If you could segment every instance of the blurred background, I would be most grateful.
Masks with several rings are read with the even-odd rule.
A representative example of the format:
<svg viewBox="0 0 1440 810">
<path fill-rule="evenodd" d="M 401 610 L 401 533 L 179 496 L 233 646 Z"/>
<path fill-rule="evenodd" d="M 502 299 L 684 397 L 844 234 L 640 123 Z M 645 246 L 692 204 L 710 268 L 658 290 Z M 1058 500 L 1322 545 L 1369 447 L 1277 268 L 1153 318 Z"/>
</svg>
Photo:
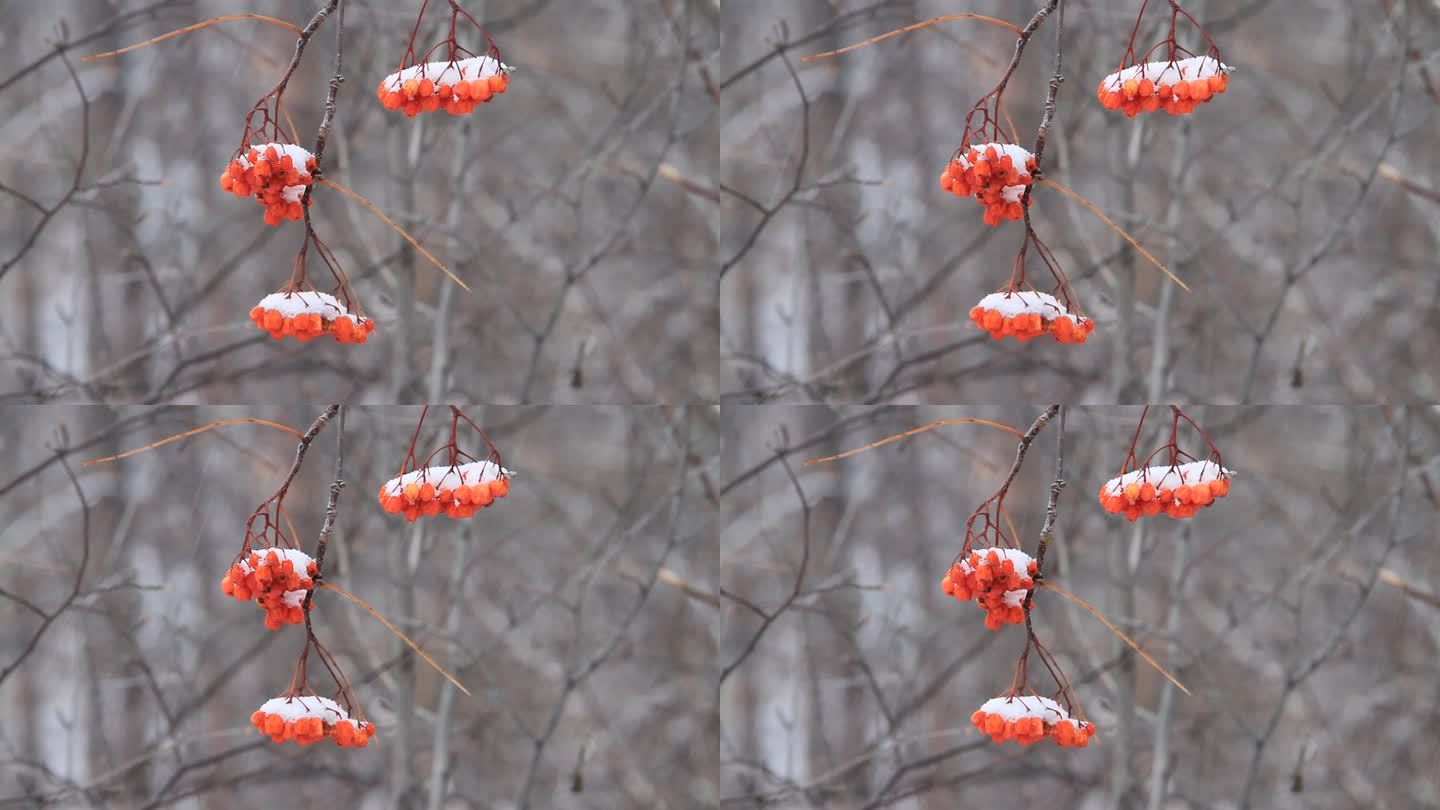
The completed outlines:
<svg viewBox="0 0 1440 810">
<path fill-rule="evenodd" d="M 473 0 L 462 5 L 486 27 L 515 71 L 507 94 L 467 116 L 425 115 L 412 119 L 380 107 L 374 89 L 400 62 L 421 2 L 345 1 L 343 83 L 324 163 L 325 175 L 363 194 L 403 225 L 473 288 L 468 294 L 451 283 L 370 212 L 329 188 L 316 195 L 312 211 L 317 232 L 336 253 L 378 329 L 365 346 L 272 340 L 249 324 L 249 308 L 286 282 L 304 231 L 298 222 L 266 227 L 260 206 L 221 191 L 216 180 L 241 141 L 245 113 L 277 82 L 296 49 L 294 33 L 253 19 L 225 22 L 104 61 L 83 62 L 81 57 L 124 47 L 212 16 L 256 12 L 304 25 L 323 3 L 286 0 L 0 0 L 0 187 L 0 398 L 145 402 L 291 401 L 313 395 L 350 401 L 425 402 L 453 396 L 496 402 L 683 402 L 715 398 L 718 322 L 712 270 L 718 97 L 705 66 L 718 44 L 719 3 L 712 0 L 646 2 Z M 306 148 L 312 148 L 335 62 L 336 15 L 313 38 L 284 98 Z M 441 39 L 450 16 L 445 0 L 432 0 L 416 42 L 419 53 Z M 484 51 L 478 32 L 460 32 L 461 45 Z"/>
<path fill-rule="evenodd" d="M 0 450 L 9 461 L 0 483 L 0 712 L 0 807 L 243 808 L 302 805 L 320 808 L 689 808 L 716 802 L 715 613 L 717 416 L 713 408 L 469 407 L 464 411 L 487 430 L 515 475 L 508 497 L 468 519 L 423 518 L 413 523 L 381 511 L 375 493 L 399 468 L 419 416 L 419 408 L 345 408 L 344 488 L 323 574 L 401 627 L 473 693 L 459 694 L 365 610 L 329 591 L 318 591 L 313 614 L 316 636 L 336 657 L 379 736 L 363 749 L 271 743 L 249 725 L 250 713 L 288 688 L 305 635 L 299 625 L 266 630 L 261 610 L 224 596 L 218 583 L 242 545 L 245 517 L 278 488 L 295 457 L 295 438 L 258 424 L 232 424 L 108 464 L 81 466 L 85 460 L 115 454 L 216 419 L 261 416 L 304 431 L 325 406 L 130 408 L 77 406 L 0 407 Z M 304 550 L 313 555 L 332 478 L 339 422 L 332 420 L 311 446 L 286 502 Z M 418 448 L 427 453 L 447 438 L 449 415 L 438 405 L 429 415 Z M 483 442 L 461 426 L 460 449 L 484 457 Z M 312 653 L 311 685 L 325 695 L 331 686 Z"/>
<path fill-rule="evenodd" d="M 1187 809 L 1417 807 L 1440 806 L 1440 735 L 1440 552 L 1434 537 L 1440 413 L 1432 409 L 1207 406 L 1186 409 L 1209 433 L 1236 475 L 1228 495 L 1189 519 L 1143 518 L 1133 524 L 1101 510 L 1096 491 L 1120 470 L 1141 409 L 1074 407 L 1065 410 L 1063 491 L 1044 573 L 1050 581 L 1086 600 L 1144 646 L 1194 693 L 1179 693 L 1083 608 L 1045 589 L 1035 598 L 1034 631 L 1059 661 L 1099 736 L 1085 749 L 992 742 L 972 728 L 970 714 L 1009 687 L 1024 640 L 1022 627 L 985 630 L 982 609 L 944 596 L 939 582 L 964 541 L 964 520 L 1003 480 L 1017 456 L 1014 436 L 976 424 L 949 425 L 836 462 L 808 467 L 802 464 L 934 420 L 968 415 L 1027 429 L 1044 406 L 998 405 L 826 409 L 809 405 L 729 407 L 723 416 L 721 700 L 722 804 L 727 807 L 925 808 L 1012 807 Z M 1034 555 L 1056 464 L 1057 419 L 1032 444 L 1006 502 L 1023 548 Z M 1139 444 L 1148 451 L 1169 436 L 1165 409 L 1153 410 Z M 1202 456 L 1200 438 L 1181 430 L 1181 449 Z M 1050 691 L 1032 655 L 1032 687 Z"/>
<path fill-rule="evenodd" d="M 1440 9 L 1434 2 L 1185 2 L 1235 68 L 1228 92 L 1186 116 L 1125 116 L 1101 108 L 1094 89 L 1119 64 L 1140 3 L 1135 0 L 1069 0 L 1064 5 L 1064 81 L 1042 169 L 1095 203 L 1190 284 L 1194 292 L 1178 291 L 1089 211 L 1048 187 L 1037 192 L 1032 212 L 1037 232 L 1058 255 L 1097 331 L 1084 346 L 994 341 L 968 322 L 970 307 L 1006 282 L 1024 232 L 1020 223 L 983 226 L 980 206 L 941 191 L 937 179 L 963 135 L 965 111 L 997 83 L 1015 49 L 1015 34 L 976 20 L 946 22 L 819 62 L 802 60 L 930 17 L 963 12 L 991 15 L 1023 26 L 1042 2 L 916 0 L 731 0 L 724 18 L 720 81 L 725 100 L 722 229 L 723 392 L 745 402 L 778 400 L 879 403 L 984 401 L 974 386 L 1004 385 L 1008 396 L 1078 401 L 1353 402 L 1432 400 L 1440 393 L 1440 379 L 1423 346 L 1435 342 L 1440 280 L 1435 260 L 1440 234 L 1440 153 L 1432 136 L 1440 93 Z M 1032 39 L 1004 97 L 1026 148 L 1032 148 L 1054 62 L 1058 15 L 1052 15 Z M 1169 5 L 1152 1 L 1137 41 L 1142 49 L 1161 39 Z M 1203 51 L 1199 38 L 1181 31 L 1180 44 Z"/>
</svg>

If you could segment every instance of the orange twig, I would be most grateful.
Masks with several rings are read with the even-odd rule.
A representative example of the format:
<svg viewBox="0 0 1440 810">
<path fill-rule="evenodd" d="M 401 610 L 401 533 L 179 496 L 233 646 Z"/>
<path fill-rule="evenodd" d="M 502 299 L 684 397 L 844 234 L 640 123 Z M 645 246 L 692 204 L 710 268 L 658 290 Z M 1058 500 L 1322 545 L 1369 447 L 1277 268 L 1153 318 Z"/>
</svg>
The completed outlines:
<svg viewBox="0 0 1440 810">
<path fill-rule="evenodd" d="M 170 436 L 142 447 L 130 450 L 113 456 L 94 459 L 83 462 L 82 466 L 86 466 L 118 460 L 162 445 L 188 437 L 212 428 L 229 424 L 246 422 L 264 425 L 276 428 L 292 434 L 298 439 L 303 439 L 303 435 L 298 431 L 282 424 L 259 418 L 244 417 L 219 420 L 206 424 L 184 432 Z"/>
<path fill-rule="evenodd" d="M 363 196 L 343 185 L 327 178 L 321 177 L 318 182 L 333 187 L 341 191 L 360 203 L 381 219 L 406 240 L 419 252 L 429 260 L 449 278 L 469 293 L 470 287 L 457 277 L 441 262 L 415 239 L 371 202 Z"/>
<path fill-rule="evenodd" d="M 362 599 L 327 581 L 322 581 L 318 584 L 333 591 L 359 605 L 380 621 L 431 666 L 454 685 L 468 696 L 472 694 L 461 683 L 397 627 Z"/>
<path fill-rule="evenodd" d="M 1020 28 L 1006 21 L 984 15 L 969 13 L 961 13 L 934 17 L 869 39 L 837 50 L 815 54 L 803 57 L 801 61 L 808 62 L 845 53 L 871 44 L 937 23 L 965 19 L 974 19 L 995 24 L 1010 30 L 1018 36 L 1021 32 Z"/>
<path fill-rule="evenodd" d="M 892 435 L 876 442 L 831 456 L 805 461 L 803 465 L 811 465 L 840 459 L 895 441 L 906 438 L 932 428 L 963 422 L 975 423 L 989 426 L 1009 432 L 1018 438 L 1023 438 L 1023 434 L 1013 428 L 1003 424 L 979 418 L 965 417 L 959 417 L 940 420 L 925 424 L 901 433 Z"/>
<path fill-rule="evenodd" d="M 1168 679 L 1172 683 L 1188 695 L 1193 695 L 1177 678 L 1170 673 L 1154 658 L 1086 601 L 1071 593 L 1047 581 L 1041 581 L 1040 586 L 1053 590 L 1078 604 L 1104 623 L 1113 633 L 1123 640 L 1130 646 L 1148 663 Z"/>
<path fill-rule="evenodd" d="M 82 57 L 82 61 L 88 62 L 122 54 L 219 22 L 244 19 L 254 19 L 279 25 L 289 29 L 298 35 L 302 32 L 299 27 L 289 22 L 265 15 L 249 13 L 240 13 L 214 17 L 118 50 Z"/>
<path fill-rule="evenodd" d="M 1152 263 L 1169 278 L 1187 292 L 1191 291 L 1190 287 L 1180 279 L 1133 237 L 1101 211 L 1098 207 L 1076 192 L 1063 185 L 1051 179 L 1042 177 L 1039 181 L 1058 189 L 1088 209 L 1114 230 L 1142 255 Z"/>
</svg>

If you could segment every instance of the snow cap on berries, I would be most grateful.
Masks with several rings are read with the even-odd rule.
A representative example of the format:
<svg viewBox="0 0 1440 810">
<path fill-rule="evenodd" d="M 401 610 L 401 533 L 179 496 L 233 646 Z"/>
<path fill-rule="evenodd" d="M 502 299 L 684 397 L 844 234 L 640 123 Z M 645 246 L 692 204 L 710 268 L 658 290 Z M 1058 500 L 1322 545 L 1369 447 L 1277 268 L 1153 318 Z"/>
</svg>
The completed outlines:
<svg viewBox="0 0 1440 810">
<path fill-rule="evenodd" d="M 1163 512 L 1173 518 L 1191 517 L 1198 509 L 1210 506 L 1215 500 L 1228 494 L 1231 477 L 1236 473 L 1211 460 L 1204 459 L 1177 465 L 1157 465 L 1128 472 L 1107 481 L 1099 490 L 1099 501 L 1108 512 L 1123 513 L 1131 521 L 1142 515 L 1154 515 Z"/>
<path fill-rule="evenodd" d="M 998 743 L 1012 739 L 1026 745 L 1051 736 L 1061 746 L 1085 747 L 1096 730 L 1093 723 L 1073 719 L 1057 702 L 1049 698 L 1033 695 L 1017 695 L 992 698 L 971 715 L 972 723 Z"/>
<path fill-rule="evenodd" d="M 1234 68 L 1222 63 L 1214 56 L 1205 55 L 1172 61 L 1158 61 L 1135 65 L 1107 75 L 1097 87 L 1097 97 L 1106 109 L 1122 109 L 1127 116 L 1163 109 L 1174 116 L 1191 113 L 1195 104 L 1207 102 L 1215 96 L 1224 93 L 1228 86 L 1228 75 Z"/>
<path fill-rule="evenodd" d="M 1094 328 L 1094 320 L 1070 313 L 1064 304 L 1052 295 L 1040 291 L 1011 290 L 987 294 L 970 312 L 970 319 L 997 339 L 1012 335 L 1022 342 L 1048 333 L 1060 342 L 1083 343 Z"/>
<path fill-rule="evenodd" d="M 351 313 L 345 305 L 332 295 L 316 291 L 295 290 L 269 294 L 250 310 L 250 319 L 277 340 L 290 335 L 304 341 L 329 333 L 339 342 L 363 343 L 374 329 L 373 319 Z"/>
<path fill-rule="evenodd" d="M 454 518 L 468 517 L 509 493 L 508 480 L 516 474 L 489 459 L 455 466 L 434 466 L 412 471 L 391 479 L 381 486 L 378 493 L 379 502 L 387 512 L 405 514 L 408 520 L 414 520 L 421 515 L 432 515 L 444 511 L 447 516 Z"/>
<path fill-rule="evenodd" d="M 301 605 L 305 597 L 314 587 L 314 578 L 318 571 L 317 563 L 308 555 L 298 549 L 282 548 L 254 549 L 233 564 L 221 581 L 222 592 L 241 601 L 254 601 L 266 610 L 265 625 L 271 629 L 277 629 L 285 624 L 299 624 L 305 619 Z"/>
<path fill-rule="evenodd" d="M 219 178 L 221 188 L 240 197 L 253 197 L 265 207 L 264 219 L 267 224 L 276 225 L 285 220 L 300 220 L 303 216 L 302 198 L 307 188 L 313 184 L 312 172 L 316 165 L 314 156 L 301 146 L 276 142 L 251 145 L 231 160 Z"/>
<path fill-rule="evenodd" d="M 251 715 L 251 723 L 277 743 L 293 739 L 304 746 L 330 736 L 338 745 L 364 747 L 375 732 L 374 723 L 355 720 L 333 700 L 320 696 L 308 695 L 273 698 L 267 701 Z"/>
<path fill-rule="evenodd" d="M 476 104 L 487 103 L 508 88 L 508 76 L 514 69 L 493 56 L 483 55 L 449 62 L 431 62 L 412 66 L 386 76 L 377 87 L 377 97 L 386 109 L 400 109 L 410 116 L 443 108 L 448 113 L 459 115 L 471 112 Z"/>
<path fill-rule="evenodd" d="M 984 223 L 994 226 L 1003 220 L 1019 220 L 1023 214 L 1020 202 L 1027 188 L 1033 181 L 1032 173 L 1036 167 L 1035 156 L 1025 148 L 1015 144 L 990 142 L 972 145 L 954 157 L 940 178 L 942 188 L 958 196 L 974 196 L 985 208 Z"/>
<path fill-rule="evenodd" d="M 942 590 L 948 595 L 962 601 L 974 601 L 987 611 L 985 625 L 992 629 L 998 629 L 1004 624 L 1017 624 L 1024 621 L 1023 602 L 1027 594 L 1034 586 L 1033 578 L 1038 572 L 1038 563 L 1026 553 L 1018 549 L 995 547 L 974 549 L 965 557 L 953 564 L 942 581 Z"/>
</svg>

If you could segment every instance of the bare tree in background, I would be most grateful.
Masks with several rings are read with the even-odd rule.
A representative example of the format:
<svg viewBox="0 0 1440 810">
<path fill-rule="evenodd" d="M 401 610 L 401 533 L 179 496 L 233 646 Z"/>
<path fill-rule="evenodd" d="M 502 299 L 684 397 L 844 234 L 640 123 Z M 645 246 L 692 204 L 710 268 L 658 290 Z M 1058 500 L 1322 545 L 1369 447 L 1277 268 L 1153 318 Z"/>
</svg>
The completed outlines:
<svg viewBox="0 0 1440 810">
<path fill-rule="evenodd" d="M 740 0 L 727 5 L 720 85 L 725 97 L 722 225 L 723 392 L 739 401 L 903 402 L 976 400 L 974 385 L 1004 385 L 1008 394 L 1075 401 L 1142 402 L 1172 397 L 1209 402 L 1430 400 L 1440 391 L 1433 363 L 1418 348 L 1434 341 L 1440 187 L 1434 180 L 1434 112 L 1440 93 L 1435 57 L 1440 11 L 1433 3 L 1399 0 L 1372 4 L 1187 1 L 1235 69 L 1228 93 L 1188 116 L 1127 118 L 1098 104 L 1094 87 L 1118 64 L 1139 0 L 1065 0 L 1063 78 L 1042 171 L 1097 203 L 1190 284 L 1194 292 L 1177 291 L 1093 214 L 1049 188 L 1036 188 L 1032 217 L 1070 276 L 1097 331 L 1084 346 L 993 341 L 967 321 L 971 306 L 1004 282 L 1024 232 L 1017 222 L 986 228 L 972 205 L 941 191 L 935 180 L 962 136 L 965 110 L 999 79 L 1015 48 L 1015 35 L 973 20 L 950 21 L 817 62 L 801 60 L 934 16 L 971 11 L 1022 25 L 1043 3 L 865 0 L 769 3 Z M 1055 58 L 1055 14 L 1032 40 L 1005 96 L 1024 145 L 1034 139 Z M 1151 42 L 1168 9 L 1161 2 L 1142 28 L 1140 41 Z"/>
<path fill-rule="evenodd" d="M 716 412 L 710 408 L 469 407 L 518 472 L 508 498 L 469 519 L 422 518 L 423 534 L 378 507 L 375 492 L 398 468 L 420 410 L 345 407 L 345 489 L 324 563 L 324 578 L 369 601 L 466 684 L 474 696 L 459 693 L 362 609 L 321 589 L 314 599 L 314 625 L 343 667 L 378 733 L 365 749 L 271 743 L 250 726 L 250 713 L 289 684 L 302 629 L 264 630 L 258 612 L 222 595 L 219 584 L 252 508 L 285 474 L 295 453 L 294 438 L 255 424 L 230 425 L 105 465 L 82 467 L 81 460 L 113 454 L 213 419 L 257 415 L 294 426 L 307 426 L 323 406 L 272 408 L 130 408 L 5 406 L 0 412 L 0 441 L 12 463 L 0 483 L 0 542 L 9 564 L 0 580 L 0 805 L 20 807 L 248 807 L 291 804 L 403 808 L 692 807 L 716 802 L 714 640 L 708 630 L 714 614 Z M 320 434 L 286 499 L 299 536 L 312 551 L 334 474 L 333 433 Z M 392 565 L 392 547 L 416 564 Z"/>
<path fill-rule="evenodd" d="M 1323 808 L 1428 806 L 1440 792 L 1433 769 L 1440 704 L 1437 676 L 1440 554 L 1431 540 L 1440 426 L 1435 409 L 1266 407 L 1187 409 L 1225 452 L 1225 465 L 1237 471 L 1229 495 L 1190 519 L 1143 518 L 1132 525 L 1100 508 L 1095 493 L 1119 469 L 1140 409 L 1066 407 L 1064 495 L 1045 563 L 1046 579 L 1091 602 L 1157 657 L 1195 693 L 1182 695 L 1082 608 L 1042 588 L 1034 598 L 1035 617 L 1099 735 L 1084 750 L 993 743 L 971 725 L 970 714 L 1009 683 L 1024 629 L 987 630 L 974 609 L 944 595 L 939 582 L 963 539 L 965 518 L 1003 479 L 1015 458 L 1015 437 L 974 424 L 949 426 L 819 467 L 801 464 L 934 420 L 970 415 L 1025 428 L 1045 406 L 826 408 L 811 406 L 735 406 L 724 413 L 721 673 L 723 807 L 929 808 L 1028 805 L 1083 808 Z M 1034 442 L 1006 502 L 1024 547 L 1033 554 L 1055 474 L 1053 435 Z"/>
<path fill-rule="evenodd" d="M 0 397 L 158 403 L 175 400 L 286 401 L 312 396 L 360 401 L 437 401 L 453 395 L 493 402 L 584 401 L 685 402 L 715 397 L 718 324 L 712 268 L 718 100 L 707 63 L 718 44 L 719 7 L 713 0 L 656 0 L 638 3 L 473 0 L 466 4 L 517 66 L 510 93 L 470 115 L 409 118 L 380 107 L 373 88 L 399 61 L 420 4 L 344 0 L 344 74 L 322 170 L 386 210 L 470 284 L 472 292 L 458 290 L 367 210 L 329 189 L 317 190 L 311 212 L 379 327 L 364 347 L 271 341 L 246 321 L 250 306 L 284 282 L 302 238 L 295 222 L 273 228 L 215 185 L 251 104 L 280 77 L 295 46 L 295 35 L 250 19 L 222 23 L 101 62 L 80 61 L 208 17 L 239 12 L 266 14 L 301 24 L 324 4 L 211 0 L 63 0 L 57 3 L 13 3 L 5 10 L 0 95 L 7 107 L 0 172 Z M 308 145 L 320 119 L 336 56 L 334 19 L 319 29 L 287 91 L 286 103 Z M 421 40 L 432 39 L 445 16 L 442 2 L 422 26 Z"/>
</svg>

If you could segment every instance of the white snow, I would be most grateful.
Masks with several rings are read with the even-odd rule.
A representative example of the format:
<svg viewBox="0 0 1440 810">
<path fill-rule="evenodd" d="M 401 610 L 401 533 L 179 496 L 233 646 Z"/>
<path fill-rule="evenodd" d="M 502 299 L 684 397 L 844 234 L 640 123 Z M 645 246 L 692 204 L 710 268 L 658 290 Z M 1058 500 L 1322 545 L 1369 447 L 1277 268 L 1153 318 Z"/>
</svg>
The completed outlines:
<svg viewBox="0 0 1440 810">
<path fill-rule="evenodd" d="M 1090 727 L 1091 723 L 1074 719 L 1054 700 L 1040 696 L 995 697 L 981 706 L 980 711 L 990 714 L 1000 715 L 1007 722 L 1029 717 L 1039 717 L 1048 727 L 1068 719 L 1079 728 Z"/>
<path fill-rule="evenodd" d="M 271 549 L 251 549 L 256 553 L 260 554 L 262 562 L 270 550 L 274 550 L 281 560 L 289 559 L 295 567 L 296 572 L 306 579 L 310 579 L 308 567 L 313 558 L 298 549 L 278 548 Z M 300 606 L 304 599 L 307 591 L 303 589 L 287 590 L 282 596 L 283 604 L 294 607 Z M 249 573 L 253 570 L 249 564 L 248 555 L 239 562 L 242 571 Z"/>
<path fill-rule="evenodd" d="M 995 550 L 1002 560 L 1010 559 L 1013 563 L 1017 572 L 1025 578 L 1030 579 L 1028 567 L 1033 558 L 1021 550 L 1001 547 L 973 548 L 972 552 L 980 554 L 982 559 L 988 557 L 988 551 Z M 1028 591 L 1024 589 L 1006 590 L 1002 597 L 1002 602 L 1009 606 L 1020 606 Z M 971 567 L 968 556 L 960 561 L 960 567 L 964 572 L 969 573 L 975 570 Z"/>
<path fill-rule="evenodd" d="M 259 708 L 262 713 L 279 715 L 288 722 L 307 717 L 319 717 L 327 726 L 352 718 L 333 700 L 318 696 L 304 696 L 302 697 L 282 697 L 270 699 Z"/>
<path fill-rule="evenodd" d="M 1208 77 L 1233 71 L 1233 67 L 1220 63 L 1217 59 L 1207 56 L 1200 56 L 1178 60 L 1174 62 L 1151 62 L 1133 66 L 1107 75 L 1101 84 L 1112 90 L 1120 90 L 1124 82 L 1132 78 L 1136 79 L 1149 78 L 1157 87 L 1162 84 L 1173 85 L 1182 80 L 1189 80 Z"/>
<path fill-rule="evenodd" d="M 514 477 L 515 473 L 488 460 L 459 465 L 453 469 L 447 466 L 434 466 L 410 472 L 387 481 L 383 488 L 391 495 L 401 494 L 405 486 L 413 482 L 430 482 L 437 491 L 448 488 L 453 489 L 463 484 L 481 483 L 502 478 Z"/>
<path fill-rule="evenodd" d="M 1221 478 L 1228 478 L 1234 475 L 1234 471 L 1224 468 L 1210 460 L 1200 460 L 1171 467 L 1167 465 L 1154 466 L 1133 471 L 1111 479 L 1105 484 L 1105 491 L 1111 495 L 1120 495 L 1130 483 L 1152 483 L 1157 490 L 1165 488 L 1173 489 L 1181 485 L 1207 482 Z"/>
<path fill-rule="evenodd" d="M 258 305 L 262 309 L 279 311 L 285 318 L 304 313 L 318 313 L 326 320 L 349 315 L 347 308 L 333 296 L 326 293 L 315 291 L 296 291 L 285 293 L 272 293 L 261 300 Z"/>
<path fill-rule="evenodd" d="M 308 566 L 314 560 L 309 555 L 297 549 L 273 547 L 275 548 L 256 548 L 251 551 L 258 554 L 263 563 L 270 551 L 275 551 L 280 561 L 290 559 L 297 573 L 308 578 Z M 250 555 L 246 555 L 239 563 L 243 571 L 249 574 L 252 570 L 248 561 Z"/>
<path fill-rule="evenodd" d="M 437 86 L 441 84 L 453 85 L 462 80 L 472 80 L 510 72 L 515 69 L 490 56 L 480 56 L 449 62 L 431 62 L 413 66 L 386 76 L 383 85 L 397 89 L 407 80 L 414 79 L 429 78 Z"/>
<path fill-rule="evenodd" d="M 990 142 L 979 144 L 971 144 L 970 148 L 976 149 L 983 158 L 988 147 L 994 147 L 997 152 L 997 157 L 1007 155 L 1011 157 L 1016 172 L 1022 176 L 1029 176 L 1028 161 L 1033 157 L 1033 153 L 1018 145 Z M 957 158 L 964 169 L 971 166 L 967 157 L 969 150 L 967 149 Z"/>
<path fill-rule="evenodd" d="M 1019 549 L 1000 547 L 978 547 L 971 549 L 972 553 L 979 554 L 982 560 L 987 558 L 990 551 L 994 550 L 1002 561 L 1008 559 L 1012 561 L 1017 572 L 1028 577 L 1028 566 L 1034 560 L 1031 556 Z M 960 563 L 962 569 L 967 573 L 973 570 L 969 563 L 969 554 Z"/>
<path fill-rule="evenodd" d="M 997 152 L 997 160 L 999 155 L 1009 155 L 1018 174 L 1022 176 L 1029 176 L 1028 161 L 1033 156 L 1031 152 L 1018 145 L 991 142 L 971 145 L 983 156 L 987 147 L 994 146 Z M 1002 189 L 1002 199 L 1011 202 L 1019 202 L 1024 193 L 1026 186 L 1022 184 L 1006 186 Z M 968 149 L 957 159 L 963 168 L 970 168 Z"/>
<path fill-rule="evenodd" d="M 992 293 L 981 299 L 977 306 L 987 310 L 994 310 L 1000 312 L 1002 316 L 1009 317 L 1024 313 L 1039 313 L 1046 321 L 1066 317 L 1078 324 L 1081 319 L 1069 313 L 1062 303 L 1052 295 L 1036 291 L 1012 291 Z"/>
<path fill-rule="evenodd" d="M 1048 726 L 1070 718 L 1067 712 L 1054 700 L 1040 696 L 993 697 L 981 706 L 979 710 L 989 714 L 997 714 L 1008 722 L 1029 717 L 1038 717 Z"/>
<path fill-rule="evenodd" d="M 303 185 L 295 185 L 293 186 L 287 186 L 283 188 L 281 194 L 282 198 L 288 202 L 299 203 L 307 187 Z"/>
<path fill-rule="evenodd" d="M 249 148 L 257 150 L 260 154 L 260 159 L 265 160 L 265 154 L 267 147 L 275 147 L 280 156 L 290 155 L 296 172 L 302 176 L 309 176 L 308 161 L 314 155 L 299 145 L 291 144 L 273 143 L 251 144 Z M 241 163 L 242 167 L 247 169 L 251 167 L 248 157 L 248 149 L 236 159 Z"/>
</svg>

